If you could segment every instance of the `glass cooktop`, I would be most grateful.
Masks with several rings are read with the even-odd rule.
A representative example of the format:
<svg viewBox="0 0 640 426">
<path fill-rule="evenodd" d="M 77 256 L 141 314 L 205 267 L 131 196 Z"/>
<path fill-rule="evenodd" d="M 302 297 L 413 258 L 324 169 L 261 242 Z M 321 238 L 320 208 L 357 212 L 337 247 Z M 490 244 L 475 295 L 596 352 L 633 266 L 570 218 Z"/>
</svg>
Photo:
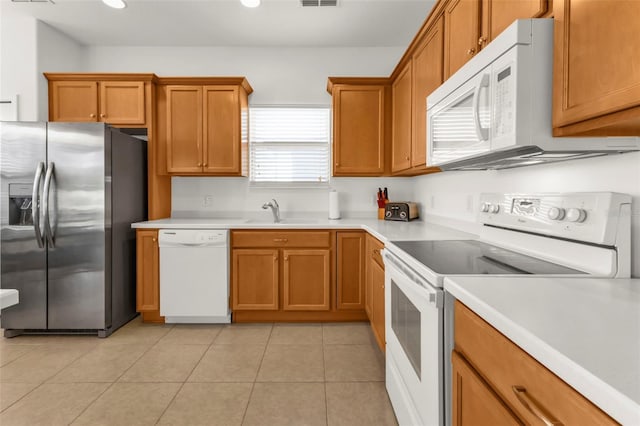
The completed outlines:
<svg viewBox="0 0 640 426">
<path fill-rule="evenodd" d="M 587 273 L 549 262 L 474 240 L 442 240 L 440 241 L 392 241 L 392 243 L 433 271 L 440 274 L 461 275 L 467 274 L 472 275 L 488 274 L 492 275 L 513 274 L 550 275 L 573 274 L 585 274 Z"/>
</svg>

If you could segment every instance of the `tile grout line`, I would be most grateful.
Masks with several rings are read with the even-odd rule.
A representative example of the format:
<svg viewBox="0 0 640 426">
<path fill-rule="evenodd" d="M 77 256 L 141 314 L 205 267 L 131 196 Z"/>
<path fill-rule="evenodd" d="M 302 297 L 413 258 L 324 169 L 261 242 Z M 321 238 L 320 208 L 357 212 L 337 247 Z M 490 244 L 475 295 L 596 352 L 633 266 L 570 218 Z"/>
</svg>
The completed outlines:
<svg viewBox="0 0 640 426">
<path fill-rule="evenodd" d="M 263 361 L 266 354 L 267 349 L 270 340 L 272 336 L 274 327 L 274 323 L 271 323 L 271 328 L 264 349 L 263 353 L 254 378 L 249 396 L 243 414 L 242 419 L 240 424 L 242 425 L 245 423 L 247 411 L 252 397 L 259 372 L 262 366 Z"/>
<path fill-rule="evenodd" d="M 88 409 L 90 407 L 102 396 L 117 383 L 122 376 L 128 371 L 148 352 L 165 336 L 161 336 L 156 343 L 152 344 L 135 359 L 128 368 L 127 368 L 107 386 L 103 392 L 102 392 L 87 405 L 69 424 L 72 424 L 82 416 Z M 127 345 L 126 343 L 122 345 Z"/>
<path fill-rule="evenodd" d="M 176 392 L 157 419 L 154 425 L 157 425 L 175 400 L 178 394 L 180 393 L 184 386 L 204 357 L 213 344 L 213 343 L 218 336 L 220 331 L 213 339 L 209 344 L 193 367 L 180 386 Z M 159 340 L 157 344 L 160 344 Z"/>
</svg>

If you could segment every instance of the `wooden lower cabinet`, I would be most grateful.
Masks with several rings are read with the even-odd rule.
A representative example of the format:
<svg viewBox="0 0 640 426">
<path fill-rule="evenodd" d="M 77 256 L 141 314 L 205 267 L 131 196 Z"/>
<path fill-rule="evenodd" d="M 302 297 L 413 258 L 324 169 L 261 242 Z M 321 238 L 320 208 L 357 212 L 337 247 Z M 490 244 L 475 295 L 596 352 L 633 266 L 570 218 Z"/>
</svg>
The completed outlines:
<svg viewBox="0 0 640 426">
<path fill-rule="evenodd" d="M 453 398 L 452 426 L 479 425 L 523 425 L 495 393 L 478 374 L 455 350 L 452 354 Z"/>
<path fill-rule="evenodd" d="M 236 249 L 232 254 L 232 291 L 232 310 L 277 310 L 279 306 L 278 302 L 279 254 L 277 249 Z"/>
<path fill-rule="evenodd" d="M 337 309 L 342 310 L 365 310 L 365 239 L 366 233 L 363 231 L 337 231 Z"/>
<path fill-rule="evenodd" d="M 380 348 L 384 351 L 386 342 L 385 337 L 385 270 L 381 255 L 381 251 L 384 247 L 383 243 L 367 233 L 366 240 L 366 311 L 369 318 L 374 336 Z"/>
<path fill-rule="evenodd" d="M 341 275 L 350 283 L 354 283 L 354 287 L 344 286 L 341 295 L 336 281 L 337 269 L 344 263 L 339 260 L 346 247 L 348 255 L 348 264 L 362 265 L 364 260 L 357 256 L 364 255 L 364 235 L 363 231 L 345 232 L 345 238 L 357 234 L 362 241 L 362 250 L 358 239 L 355 251 L 351 249 L 354 245 L 349 238 L 341 240 L 347 244 L 337 247 L 336 240 L 341 232 L 326 230 L 288 230 L 284 231 L 270 230 L 240 230 L 231 232 L 232 259 L 231 274 L 231 299 L 232 317 L 234 322 L 285 321 L 362 321 L 367 319 L 364 310 L 364 271 L 351 268 Z M 346 308 L 339 309 L 337 303 L 338 298 Z"/>
<path fill-rule="evenodd" d="M 527 353 L 460 302 L 456 302 L 454 307 L 455 325 L 455 349 L 452 355 L 453 373 L 453 425 L 536 424 L 587 425 L 615 425 L 615 421 Z"/>
<path fill-rule="evenodd" d="M 164 317 L 160 316 L 159 262 L 158 230 L 154 229 L 137 229 L 136 234 L 136 310 L 141 313 L 145 322 L 164 322 Z"/>
<path fill-rule="evenodd" d="M 297 250 L 283 250 L 283 310 L 330 310 L 330 303 L 331 264 L 330 259 L 331 250 L 327 249 L 310 250 L 305 248 Z"/>
</svg>

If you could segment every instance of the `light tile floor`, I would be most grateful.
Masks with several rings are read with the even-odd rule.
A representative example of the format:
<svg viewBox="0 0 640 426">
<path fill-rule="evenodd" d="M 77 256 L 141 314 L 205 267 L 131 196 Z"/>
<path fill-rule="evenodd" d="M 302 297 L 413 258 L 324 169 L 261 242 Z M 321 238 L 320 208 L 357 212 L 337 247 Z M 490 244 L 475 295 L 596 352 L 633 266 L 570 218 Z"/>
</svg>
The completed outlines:
<svg viewBox="0 0 640 426">
<path fill-rule="evenodd" d="M 11 339 L 0 338 L 0 426 L 25 425 L 262 425 L 266 426 L 339 425 L 397 425 L 384 385 L 384 356 L 376 345 L 368 323 L 310 324 L 155 325 L 144 324 L 138 317 L 105 340 L 90 336 L 21 336 Z"/>
</svg>

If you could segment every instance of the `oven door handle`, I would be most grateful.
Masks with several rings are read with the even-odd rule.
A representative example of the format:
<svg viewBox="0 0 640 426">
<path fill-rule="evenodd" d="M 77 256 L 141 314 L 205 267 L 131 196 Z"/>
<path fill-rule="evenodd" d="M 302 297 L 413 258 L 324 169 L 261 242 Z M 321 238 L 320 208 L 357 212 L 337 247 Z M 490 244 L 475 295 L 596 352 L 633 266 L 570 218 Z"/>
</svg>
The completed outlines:
<svg viewBox="0 0 640 426">
<path fill-rule="evenodd" d="M 428 301 L 438 309 L 443 307 L 444 303 L 443 296 L 443 292 L 435 288 L 425 280 L 421 278 L 417 272 L 416 272 L 403 262 L 385 249 L 383 252 L 385 265 L 387 265 L 409 280 L 416 284 L 416 288 L 413 288 L 412 291 L 423 293 L 423 296 L 427 296 Z"/>
</svg>

